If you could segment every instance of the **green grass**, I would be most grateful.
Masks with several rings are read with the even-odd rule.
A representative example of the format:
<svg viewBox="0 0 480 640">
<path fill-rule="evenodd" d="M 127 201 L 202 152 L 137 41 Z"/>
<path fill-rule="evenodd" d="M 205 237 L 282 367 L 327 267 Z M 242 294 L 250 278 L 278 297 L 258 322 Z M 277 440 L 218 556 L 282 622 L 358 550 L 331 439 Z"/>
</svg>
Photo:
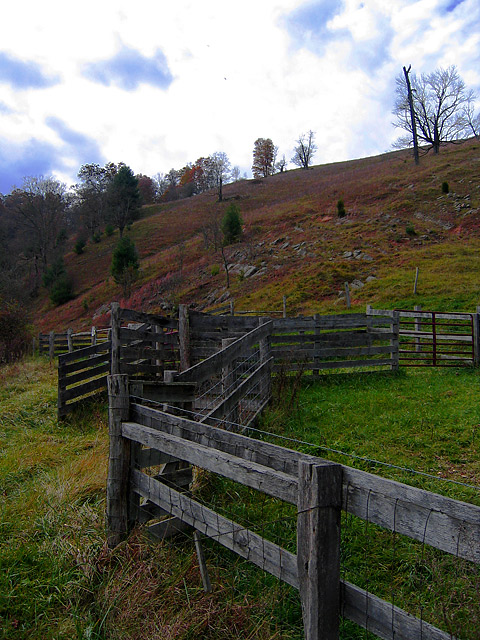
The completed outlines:
<svg viewBox="0 0 480 640">
<path fill-rule="evenodd" d="M 104 404 L 92 404 L 60 425 L 56 420 L 56 369 L 44 360 L 31 360 L 0 369 L 0 566 L 0 637 L 10 640 L 77 639 L 222 639 L 299 640 L 303 637 L 299 593 L 211 541 L 203 541 L 214 592 L 203 593 L 193 542 L 188 536 L 169 543 L 152 543 L 140 529 L 113 551 L 106 549 L 104 524 L 107 445 L 106 410 Z M 283 387 L 262 420 L 261 429 L 293 439 L 263 438 L 480 505 L 478 491 L 450 481 L 479 486 L 479 372 L 471 369 L 434 369 L 366 374 L 333 374 Z M 468 640 L 479 637 L 479 584 L 478 568 L 401 536 L 392 534 L 347 514 L 342 517 L 342 577 L 384 598 L 429 621 Z M 211 474 L 199 474 L 194 489 L 197 497 L 247 527 L 295 553 L 296 508 Z M 374 637 L 344 620 L 341 632 L 342 640 Z M 412 473 L 409 469 L 426 472 L 428 477 Z"/>
</svg>

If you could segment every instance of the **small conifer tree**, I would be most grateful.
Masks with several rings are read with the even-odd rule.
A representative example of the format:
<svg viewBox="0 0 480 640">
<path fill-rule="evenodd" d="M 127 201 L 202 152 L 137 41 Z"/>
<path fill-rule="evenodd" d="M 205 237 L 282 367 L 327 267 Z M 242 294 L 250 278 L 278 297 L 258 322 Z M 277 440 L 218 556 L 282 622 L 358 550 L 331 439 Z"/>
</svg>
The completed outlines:
<svg viewBox="0 0 480 640">
<path fill-rule="evenodd" d="M 242 234 L 242 220 L 238 206 L 233 203 L 227 208 L 224 218 L 223 218 L 221 227 L 223 235 L 223 243 L 225 246 L 238 241 Z"/>
<path fill-rule="evenodd" d="M 123 288 L 124 297 L 129 297 L 133 282 L 138 278 L 139 264 L 137 251 L 133 242 L 129 237 L 122 237 L 119 241 L 114 251 L 112 256 L 111 273 L 116 283 L 121 285 Z"/>
</svg>

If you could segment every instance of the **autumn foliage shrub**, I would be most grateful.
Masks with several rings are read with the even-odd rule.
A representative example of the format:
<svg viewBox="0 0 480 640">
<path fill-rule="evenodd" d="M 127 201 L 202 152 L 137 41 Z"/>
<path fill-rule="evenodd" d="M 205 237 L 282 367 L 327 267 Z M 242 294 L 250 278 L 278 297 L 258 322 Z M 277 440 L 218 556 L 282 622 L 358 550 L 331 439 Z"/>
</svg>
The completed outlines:
<svg viewBox="0 0 480 640">
<path fill-rule="evenodd" d="M 18 303 L 8 302 L 0 300 L 0 363 L 2 364 L 11 362 L 22 357 L 26 352 L 29 346 L 31 338 L 29 331 L 27 320 L 23 312 Z"/>
</svg>

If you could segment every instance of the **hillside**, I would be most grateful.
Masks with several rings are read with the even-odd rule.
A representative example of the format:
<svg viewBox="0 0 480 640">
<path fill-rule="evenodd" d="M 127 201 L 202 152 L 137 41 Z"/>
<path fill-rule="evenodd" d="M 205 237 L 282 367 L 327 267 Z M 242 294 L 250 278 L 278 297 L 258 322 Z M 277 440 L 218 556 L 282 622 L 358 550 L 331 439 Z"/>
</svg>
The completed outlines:
<svg viewBox="0 0 480 640">
<path fill-rule="evenodd" d="M 169 311 L 180 302 L 205 310 L 234 299 L 236 310 L 281 310 L 282 296 L 286 295 L 288 314 L 346 310 L 341 294 L 346 281 L 352 289 L 352 310 L 370 304 L 390 307 L 420 304 L 426 309 L 473 310 L 480 300 L 480 218 L 480 142 L 473 139 L 462 144 L 445 147 L 438 156 L 424 155 L 418 168 L 414 166 L 410 152 L 395 152 L 353 161 L 316 166 L 308 171 L 298 169 L 262 179 L 240 181 L 224 187 L 224 203 L 217 202 L 217 194 L 212 192 L 170 203 L 143 207 L 141 219 L 134 223 L 129 233 L 141 257 L 141 276 L 128 300 L 122 300 L 122 293 L 109 274 L 112 251 L 118 240 L 118 232 L 96 244 L 88 244 L 85 253 L 77 256 L 72 250 L 64 257 L 67 270 L 74 276 L 76 299 L 54 309 L 46 295 L 37 302 L 34 315 L 35 325 L 40 331 L 107 324 L 107 305 L 113 300 L 120 300 L 123 305 L 148 311 Z M 226 278 L 221 252 L 205 245 L 207 226 L 222 217 L 232 200 L 239 206 L 244 224 L 243 241 L 224 250 L 230 267 L 230 289 L 226 289 Z M 343 199 L 347 214 L 343 219 L 337 216 L 337 201 Z M 415 268 L 419 267 L 418 294 L 413 296 Z M 450 191 L 442 194 L 442 182 L 448 182 Z"/>
</svg>

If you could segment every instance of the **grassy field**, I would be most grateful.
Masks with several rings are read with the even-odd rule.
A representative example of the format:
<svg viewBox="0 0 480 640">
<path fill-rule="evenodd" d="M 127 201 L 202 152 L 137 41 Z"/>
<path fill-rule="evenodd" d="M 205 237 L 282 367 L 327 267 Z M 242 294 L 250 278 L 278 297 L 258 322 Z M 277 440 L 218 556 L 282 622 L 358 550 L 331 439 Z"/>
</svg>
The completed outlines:
<svg viewBox="0 0 480 640">
<path fill-rule="evenodd" d="M 188 538 L 161 544 L 149 542 L 140 529 L 114 551 L 106 549 L 104 526 L 107 431 L 105 402 L 93 405 L 61 425 L 56 422 L 56 369 L 44 360 L 34 359 L 0 369 L 0 568 L 0 637 L 10 640 L 205 639 L 301 639 L 301 615 L 297 593 L 210 542 L 204 542 L 214 592 L 204 595 L 192 541 Z M 264 438 L 477 504 L 480 467 L 478 451 L 480 445 L 479 372 L 467 369 L 405 370 L 397 374 L 327 375 L 318 382 L 283 387 L 259 428 L 274 434 Z M 347 516 L 343 519 L 342 576 L 387 599 L 395 598 L 395 603 L 466 639 L 478 638 L 480 582 L 476 568 Z M 199 475 L 196 482 L 196 495 L 246 525 L 295 552 L 295 510 L 216 477 Z M 344 622 L 342 640 L 374 637 Z M 406 469 L 426 472 L 426 477 Z"/>
</svg>

